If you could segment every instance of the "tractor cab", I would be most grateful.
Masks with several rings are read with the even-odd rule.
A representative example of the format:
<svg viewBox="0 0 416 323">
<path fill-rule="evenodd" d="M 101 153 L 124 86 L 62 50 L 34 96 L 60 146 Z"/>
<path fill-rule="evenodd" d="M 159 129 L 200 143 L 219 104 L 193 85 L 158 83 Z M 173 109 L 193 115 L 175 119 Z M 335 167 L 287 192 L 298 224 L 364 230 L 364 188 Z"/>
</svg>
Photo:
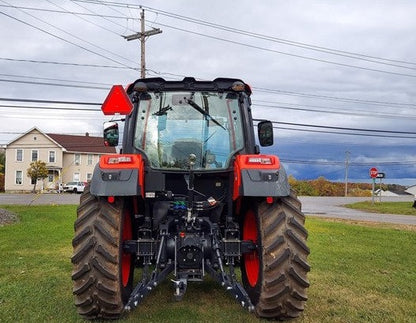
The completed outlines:
<svg viewBox="0 0 416 323">
<path fill-rule="evenodd" d="M 248 101 L 251 90 L 240 80 L 219 79 L 217 84 L 203 87 L 199 90 L 190 90 L 185 81 L 182 87 L 172 85 L 160 79 L 149 79 L 138 81 L 129 87 L 130 98 L 116 94 L 120 101 L 132 99 L 135 108 L 130 110 L 126 117 L 125 138 L 132 138 L 123 142 L 123 152 L 139 152 L 145 156 L 151 168 L 163 170 L 188 170 L 190 166 L 189 161 L 189 155 L 194 155 L 193 169 L 198 171 L 229 168 L 234 155 L 242 151 L 253 153 L 258 153 L 258 147 L 255 143 L 252 127 L 248 122 L 252 122 Z M 259 125 L 259 133 L 260 145 L 273 145 L 273 133 L 271 123 L 262 121 Z M 108 145 L 118 145 L 118 141 L 114 141 L 114 130 L 118 128 L 113 123 L 105 123 L 104 140 Z M 118 113 L 117 108 L 123 111 L 123 103 L 108 100 L 103 106 L 103 111 Z M 220 92 L 218 86 L 223 86 Z M 113 105 L 110 109 L 107 104 Z"/>
</svg>

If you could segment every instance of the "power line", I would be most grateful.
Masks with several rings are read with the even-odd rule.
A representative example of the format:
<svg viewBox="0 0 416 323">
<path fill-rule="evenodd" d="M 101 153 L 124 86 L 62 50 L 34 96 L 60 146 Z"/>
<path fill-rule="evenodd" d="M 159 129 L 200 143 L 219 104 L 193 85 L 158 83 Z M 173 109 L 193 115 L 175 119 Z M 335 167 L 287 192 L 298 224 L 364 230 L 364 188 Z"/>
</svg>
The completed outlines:
<svg viewBox="0 0 416 323">
<path fill-rule="evenodd" d="M 369 137 L 388 138 L 397 139 L 412 139 L 412 140 L 416 139 L 416 137 L 403 136 L 397 135 L 383 135 L 379 134 L 359 133 L 348 132 L 334 131 L 314 130 L 310 129 L 306 129 L 292 128 L 277 126 L 273 126 L 274 129 L 276 129 L 294 131 L 302 132 L 315 133 L 325 134 L 338 135 L 358 136 Z"/>
<path fill-rule="evenodd" d="M 321 133 L 337 135 L 363 136 L 370 137 L 394 138 L 395 139 L 416 139 L 416 137 L 412 137 L 416 132 L 398 131 L 394 131 L 374 129 L 369 129 L 355 128 L 343 127 L 329 126 L 309 124 L 295 123 L 286 122 L 270 121 L 279 126 L 273 126 L 273 128 L 284 130 L 298 131 L 314 133 Z M 279 125 L 287 125 L 293 127 L 293 126 L 302 128 L 293 128 L 283 127 Z M 253 119 L 253 121 L 259 122 L 264 119 Z M 306 129 L 304 128 L 310 128 L 325 129 L 327 130 Z"/>
<path fill-rule="evenodd" d="M 278 124 L 289 125 L 306 127 L 323 128 L 327 129 L 344 130 L 353 131 L 368 132 L 379 133 L 400 134 L 405 134 L 416 135 L 416 132 L 402 131 L 394 131 L 388 130 L 372 129 L 354 128 L 346 127 L 328 126 L 309 124 L 295 123 L 276 121 L 270 121 L 273 123 Z M 253 121 L 261 121 L 264 119 L 253 119 Z"/>
<path fill-rule="evenodd" d="M 410 137 L 416 134 L 416 132 L 383 130 L 377 129 L 372 129 L 354 128 L 318 125 L 301 123 L 296 123 L 273 121 L 273 123 L 279 125 L 273 128 L 284 130 L 299 131 L 314 133 L 323 133 L 337 135 L 346 135 L 359 136 L 376 137 L 402 139 L 416 139 L 416 137 Z M 34 106 L 18 105 L 0 105 L 0 108 L 17 109 L 25 109 L 48 110 L 71 111 L 96 112 L 100 112 L 100 109 L 65 107 L 67 108 L 57 107 Z M 0 101 L 14 101 L 42 103 L 61 103 L 78 105 L 82 105 L 86 104 L 91 105 L 100 105 L 100 103 L 87 103 L 72 101 L 33 100 L 24 99 L 22 100 L 14 99 L 4 99 L 0 98 Z M 291 128 L 280 126 L 282 125 L 291 126 Z M 252 119 L 255 121 L 260 121 L 263 119 Z M 304 129 L 306 128 L 315 128 L 313 129 Z M 300 128 L 292 128 L 294 127 L 302 127 Z M 315 130 L 317 129 L 325 129 L 323 130 Z"/>
<path fill-rule="evenodd" d="M 49 9 L 45 8 L 41 8 L 22 6 L 0 4 L 0 7 L 12 8 L 16 8 L 26 10 L 36 11 L 47 12 L 65 14 L 70 14 L 83 16 L 102 17 L 110 18 L 115 19 L 122 19 L 141 20 L 138 18 L 126 18 L 126 16 L 105 15 L 101 14 L 93 13 L 78 12 L 66 10 L 67 9 L 61 10 Z"/>
<path fill-rule="evenodd" d="M 84 21 L 106 31 L 116 35 L 119 36 L 121 36 L 118 34 L 110 29 L 100 25 L 83 17 L 83 16 L 78 14 L 74 12 L 69 11 L 62 7 L 56 4 L 49 0 L 45 0 L 47 1 L 53 5 L 66 11 L 65 13 L 71 14 Z M 83 7 L 81 5 L 77 4 L 76 5 Z"/>
<path fill-rule="evenodd" d="M 323 109 L 330 109 L 327 111 L 336 111 L 345 110 L 349 112 L 355 112 L 359 113 L 360 112 L 365 113 L 369 111 L 368 109 L 363 110 L 363 109 L 352 107 L 351 106 L 345 107 L 328 106 L 312 104 L 304 104 L 288 102 L 274 101 L 266 100 L 254 99 L 252 104 L 261 106 L 262 104 L 267 103 L 274 105 L 279 105 L 290 106 L 303 107 Z M 390 109 L 400 108 L 399 109 L 407 108 L 414 109 L 410 106 L 411 107 L 404 106 L 400 106 L 401 103 L 397 103 L 391 102 L 391 105 L 386 104 L 389 102 L 385 102 L 387 103 L 379 106 L 384 106 Z M 367 107 L 373 104 L 369 103 L 365 105 Z M 393 113 L 390 115 L 397 115 L 397 113 Z M 371 115 L 374 115 L 372 110 Z M 351 102 L 356 103 L 361 104 L 358 102 Z M 376 113 L 379 111 L 374 111 Z"/>
<path fill-rule="evenodd" d="M 177 14 L 172 13 L 158 9 L 150 8 L 152 7 L 142 6 L 149 11 L 158 14 L 164 15 L 168 17 L 209 27 L 237 34 L 248 36 L 254 38 L 270 41 L 287 45 L 329 54 L 366 61 L 373 63 L 408 69 L 416 70 L 416 68 L 394 64 L 392 63 L 402 63 L 412 65 L 416 65 L 416 63 L 412 62 L 388 59 L 380 57 L 373 56 L 338 50 L 328 48 L 289 40 L 252 32 L 206 21 Z"/>
<path fill-rule="evenodd" d="M 416 78 L 416 75 L 382 70 L 378 69 L 371 68 L 358 66 L 344 63 L 335 62 L 323 59 L 316 58 L 284 52 L 272 49 L 240 42 L 216 36 L 209 35 L 202 33 L 181 28 L 172 26 L 166 24 L 153 22 L 154 24 L 168 28 L 200 36 L 207 38 L 221 41 L 250 48 L 264 51 L 283 55 L 293 57 L 324 63 L 345 67 L 353 68 L 362 70 L 381 73 L 399 76 L 403 76 L 407 77 Z"/>
<path fill-rule="evenodd" d="M 54 61 L 38 60 L 24 59 L 20 59 L 4 57 L 0 57 L 0 60 L 4 60 L 8 61 L 17 62 L 34 63 L 39 64 L 49 64 L 58 65 L 71 66 L 84 67 L 101 68 L 122 69 L 127 69 L 131 70 L 131 69 L 135 70 L 136 69 L 132 67 L 120 66 L 106 65 L 94 64 L 78 63 L 62 62 Z"/>
<path fill-rule="evenodd" d="M 7 131 L 0 131 L 0 135 L 22 135 L 26 133 L 26 132 Z M 63 135 L 68 135 L 81 136 L 85 136 L 85 132 L 81 133 L 61 133 L 61 132 L 58 134 Z M 89 135 L 96 134 L 98 138 L 99 137 L 103 134 L 102 133 L 94 132 L 88 132 Z M 32 144 L 36 146 L 38 145 L 36 144 Z"/>
<path fill-rule="evenodd" d="M 270 41 L 287 45 L 301 48 L 349 58 L 361 60 L 377 64 L 381 64 L 406 69 L 415 70 L 416 68 L 394 64 L 399 63 L 411 65 L 416 65 L 416 63 L 407 61 L 390 59 L 362 54 L 339 50 L 298 42 L 243 30 L 206 21 L 169 12 L 146 6 L 131 4 L 125 4 L 116 2 L 106 1 L 72 0 L 74 2 L 80 2 L 110 6 L 116 6 L 128 8 L 132 7 L 137 9 L 140 8 L 145 8 L 150 11 L 159 14 L 172 18 L 221 30 L 233 33 Z M 412 75 L 392 72 L 380 70 L 361 67 L 353 65 L 345 64 L 298 55 L 277 51 L 274 52 L 299 58 L 315 60 L 326 63 L 344 66 L 379 72 L 399 75 L 411 77 L 416 77 L 416 75 Z M 162 26 L 196 34 L 210 38 L 227 41 L 241 45 L 250 45 L 210 36 L 204 34 L 191 32 L 191 31 L 159 23 L 154 23 Z M 254 46 L 257 49 L 268 50 L 264 48 Z"/>
<path fill-rule="evenodd" d="M 109 90 L 109 88 L 107 87 L 90 86 L 82 85 L 62 84 L 45 82 L 25 81 L 20 80 L 0 79 L 0 82 L 7 82 L 14 83 L 29 84 L 40 85 L 53 86 L 64 87 L 81 88 L 90 89 L 105 90 Z"/>
<path fill-rule="evenodd" d="M 76 39 L 86 43 L 94 47 L 111 54 L 115 56 L 130 62 L 134 63 L 135 62 L 131 60 L 122 56 L 117 53 L 115 53 L 95 44 L 82 38 L 75 35 L 44 20 L 21 9 L 17 8 L 16 9 L 45 24 L 62 32 Z M 7 3 L 6 1 L 2 0 L 1 0 L 2 2 Z"/>
<path fill-rule="evenodd" d="M 61 79 L 53 78 L 38 77 L 26 75 L 22 75 L 8 74 L 0 73 L 0 76 L 13 77 L 22 78 L 35 79 L 53 81 L 66 82 L 73 83 L 77 83 L 92 84 L 99 85 L 112 86 L 112 84 L 104 83 L 92 82 L 88 81 L 72 80 Z"/>
<path fill-rule="evenodd" d="M 104 122 L 109 120 L 103 117 L 92 116 L 88 117 L 76 115 L 74 114 L 70 116 L 55 115 L 55 116 L 49 114 L 47 115 L 43 115 L 39 113 L 38 113 L 34 115 L 3 115 L 2 113 L 2 119 L 14 119 L 21 120 L 23 119 L 32 121 L 35 120 L 39 120 L 42 122 L 46 120 L 50 120 L 54 121 L 65 122 L 71 120 L 75 121 L 96 122 Z"/>
<path fill-rule="evenodd" d="M 345 102 L 349 102 L 361 104 L 382 106 L 391 107 L 392 105 L 403 106 L 416 106 L 416 104 L 395 102 L 379 101 L 340 97 L 320 95 L 298 92 L 264 88 L 260 87 L 253 87 L 251 88 L 259 92 L 272 93 L 291 96 L 296 96 L 303 97 L 326 100 L 335 101 Z M 101 65 L 91 64 L 71 63 L 67 62 L 47 61 L 37 60 L 19 59 L 0 57 L 0 60 L 6 60 L 8 61 L 23 62 L 45 64 L 50 64 L 63 65 L 85 67 L 101 68 L 122 69 L 135 69 L 122 66 Z M 177 77 L 186 77 L 187 75 L 182 74 L 178 74 L 167 72 L 159 72 L 152 69 L 146 68 L 146 71 L 150 72 L 157 76 L 167 75 Z M 275 103 L 269 101 L 255 100 L 258 102 Z M 69 82 L 69 80 L 64 80 Z"/>
<path fill-rule="evenodd" d="M 123 28 L 124 29 L 128 29 L 132 31 L 134 31 L 127 27 L 113 21 L 104 15 L 98 14 L 97 15 L 97 16 L 113 24 Z M 71 2 L 72 2 L 78 6 L 84 9 L 85 10 L 90 11 L 88 12 L 93 13 L 95 12 L 83 6 L 76 2 L 71 0 Z M 48 0 L 49 2 L 51 1 L 49 0 Z M 95 24 L 92 22 L 91 22 L 91 23 Z M 124 19 L 126 19 L 125 17 Z M 88 21 L 87 19 L 86 21 Z"/>
<path fill-rule="evenodd" d="M 90 105 L 99 106 L 102 104 L 100 103 L 90 102 L 70 101 L 47 100 L 35 99 L 24 99 L 8 98 L 4 98 L 0 97 L 0 101 L 22 102 L 39 103 L 44 103 L 61 104 L 80 105 Z"/>
<path fill-rule="evenodd" d="M 76 2 L 90 3 L 91 4 L 129 8 L 144 8 L 151 12 L 184 21 L 202 25 L 221 30 L 235 33 L 280 43 L 305 49 L 313 50 L 340 56 L 353 55 L 355 59 L 366 58 L 378 60 L 395 63 L 400 63 L 412 65 L 416 65 L 416 62 L 413 62 L 386 58 L 359 53 L 341 50 L 294 41 L 263 34 L 253 32 L 232 27 L 214 23 L 207 21 L 170 12 L 154 8 L 147 6 L 128 3 L 122 3 L 113 1 L 83 0 L 70 0 Z"/>
<path fill-rule="evenodd" d="M 34 25 L 20 19 L 0 11 L 0 15 L 1 14 L 14 20 L 31 27 L 37 30 L 47 34 L 53 37 L 63 41 L 77 47 L 95 55 L 99 56 L 106 59 L 118 64 L 122 66 L 124 66 L 130 69 L 136 70 L 135 68 L 131 68 L 131 67 L 123 63 L 111 58 L 94 51 L 85 47 L 68 40 L 43 29 Z"/>
<path fill-rule="evenodd" d="M 332 100 L 344 102 L 352 102 L 362 104 L 369 104 L 386 106 L 388 107 L 392 105 L 407 106 L 412 106 L 416 107 L 416 104 L 408 103 L 404 103 L 390 102 L 382 101 L 366 100 L 351 98 L 340 97 L 321 95 L 312 94 L 292 91 L 287 91 L 283 90 L 273 89 L 258 87 L 252 87 L 252 89 L 261 92 L 281 94 L 291 96 L 297 96 L 317 99 Z"/>
<path fill-rule="evenodd" d="M 46 110 L 51 110 L 70 111 L 74 111 L 93 112 L 99 112 L 102 110 L 98 109 L 94 109 L 76 108 L 71 107 L 65 108 L 50 107 L 40 106 L 34 106 L 14 105 L 4 105 L 0 104 L 0 108 L 17 109 L 27 109 Z"/>
<path fill-rule="evenodd" d="M 331 114 L 340 115 L 346 115 L 362 117 L 369 117 L 369 116 L 377 118 L 401 119 L 416 119 L 416 115 L 410 115 L 408 114 L 404 115 L 392 114 L 376 112 L 367 112 L 369 113 L 363 112 L 360 113 L 356 112 L 351 112 L 351 110 L 345 111 L 339 109 L 335 111 L 331 110 L 320 110 L 308 108 L 288 107 L 289 106 L 271 105 L 259 104 L 253 103 L 252 107 L 263 107 L 277 109 L 282 109 L 286 110 L 297 111 L 317 113 Z"/>
</svg>

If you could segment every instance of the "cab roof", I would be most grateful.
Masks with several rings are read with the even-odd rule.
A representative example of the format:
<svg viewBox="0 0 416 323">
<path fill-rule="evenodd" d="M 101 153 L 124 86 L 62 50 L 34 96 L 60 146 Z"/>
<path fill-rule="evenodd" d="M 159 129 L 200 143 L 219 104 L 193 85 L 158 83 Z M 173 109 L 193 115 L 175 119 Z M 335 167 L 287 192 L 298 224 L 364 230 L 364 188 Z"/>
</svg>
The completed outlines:
<svg viewBox="0 0 416 323">
<path fill-rule="evenodd" d="M 243 90 L 247 95 L 251 95 L 251 89 L 249 85 L 245 83 L 240 79 L 230 78 L 217 78 L 212 81 L 198 81 L 192 77 L 186 77 L 180 81 L 168 81 L 162 78 L 145 78 L 136 80 L 136 81 L 128 86 L 127 93 L 128 95 L 139 88 L 143 91 L 157 92 L 166 91 L 188 90 L 191 91 L 211 91 L 216 92 L 233 91 L 233 85 L 238 82 L 243 85 Z"/>
</svg>

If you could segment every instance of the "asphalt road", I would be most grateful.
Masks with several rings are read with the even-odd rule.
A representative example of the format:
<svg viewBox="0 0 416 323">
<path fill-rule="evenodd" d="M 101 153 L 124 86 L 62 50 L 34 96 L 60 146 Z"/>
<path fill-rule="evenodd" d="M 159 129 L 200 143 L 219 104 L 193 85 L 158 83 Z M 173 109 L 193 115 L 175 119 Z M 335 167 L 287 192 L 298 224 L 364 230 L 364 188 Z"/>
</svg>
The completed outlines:
<svg viewBox="0 0 416 323">
<path fill-rule="evenodd" d="M 66 193 L 59 194 L 55 193 L 45 194 L 8 194 L 0 194 L 0 205 L 14 204 L 27 205 L 57 204 L 79 204 L 80 194 Z"/>
<path fill-rule="evenodd" d="M 388 214 L 370 213 L 342 207 L 342 205 L 363 201 L 371 201 L 371 198 L 343 197 L 300 197 L 302 204 L 302 210 L 306 215 L 324 217 L 337 218 L 361 221 L 379 222 L 410 225 L 416 225 L 416 216 Z M 391 197 L 382 197 L 382 201 L 409 202 L 409 207 L 413 206 L 414 197 L 410 195 L 409 196 Z"/>
<path fill-rule="evenodd" d="M 306 215 L 323 217 L 338 218 L 361 221 L 381 222 L 390 223 L 410 225 L 416 225 L 416 216 L 411 216 L 388 214 L 381 214 L 364 212 L 342 207 L 342 205 L 359 201 L 368 200 L 370 198 L 340 197 L 300 197 L 302 204 L 302 210 Z M 0 205 L 11 204 L 36 205 L 43 204 L 79 204 L 80 194 L 62 193 L 64 194 L 0 194 Z M 405 196 L 401 197 L 383 197 L 381 201 L 404 201 L 409 202 L 410 207 L 413 203 L 413 196 Z"/>
</svg>

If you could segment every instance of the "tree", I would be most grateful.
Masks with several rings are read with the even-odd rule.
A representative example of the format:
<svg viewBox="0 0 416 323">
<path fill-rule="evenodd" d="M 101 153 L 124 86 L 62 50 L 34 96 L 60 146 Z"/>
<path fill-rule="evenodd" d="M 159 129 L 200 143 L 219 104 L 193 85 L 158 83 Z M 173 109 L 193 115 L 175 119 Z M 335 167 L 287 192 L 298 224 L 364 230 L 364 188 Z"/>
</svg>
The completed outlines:
<svg viewBox="0 0 416 323">
<path fill-rule="evenodd" d="M 5 166 L 5 154 L 4 152 L 0 152 L 0 174 L 4 174 Z"/>
<path fill-rule="evenodd" d="M 37 180 L 46 178 L 48 175 L 48 171 L 46 167 L 46 163 L 42 161 L 35 161 L 30 164 L 30 166 L 27 170 L 27 176 L 31 178 L 32 182 L 34 182 L 34 186 L 33 191 L 35 193 L 36 189 Z"/>
<path fill-rule="evenodd" d="M 5 153 L 4 151 L 0 151 L 0 192 L 4 192 L 4 182 L 5 164 Z"/>
</svg>

